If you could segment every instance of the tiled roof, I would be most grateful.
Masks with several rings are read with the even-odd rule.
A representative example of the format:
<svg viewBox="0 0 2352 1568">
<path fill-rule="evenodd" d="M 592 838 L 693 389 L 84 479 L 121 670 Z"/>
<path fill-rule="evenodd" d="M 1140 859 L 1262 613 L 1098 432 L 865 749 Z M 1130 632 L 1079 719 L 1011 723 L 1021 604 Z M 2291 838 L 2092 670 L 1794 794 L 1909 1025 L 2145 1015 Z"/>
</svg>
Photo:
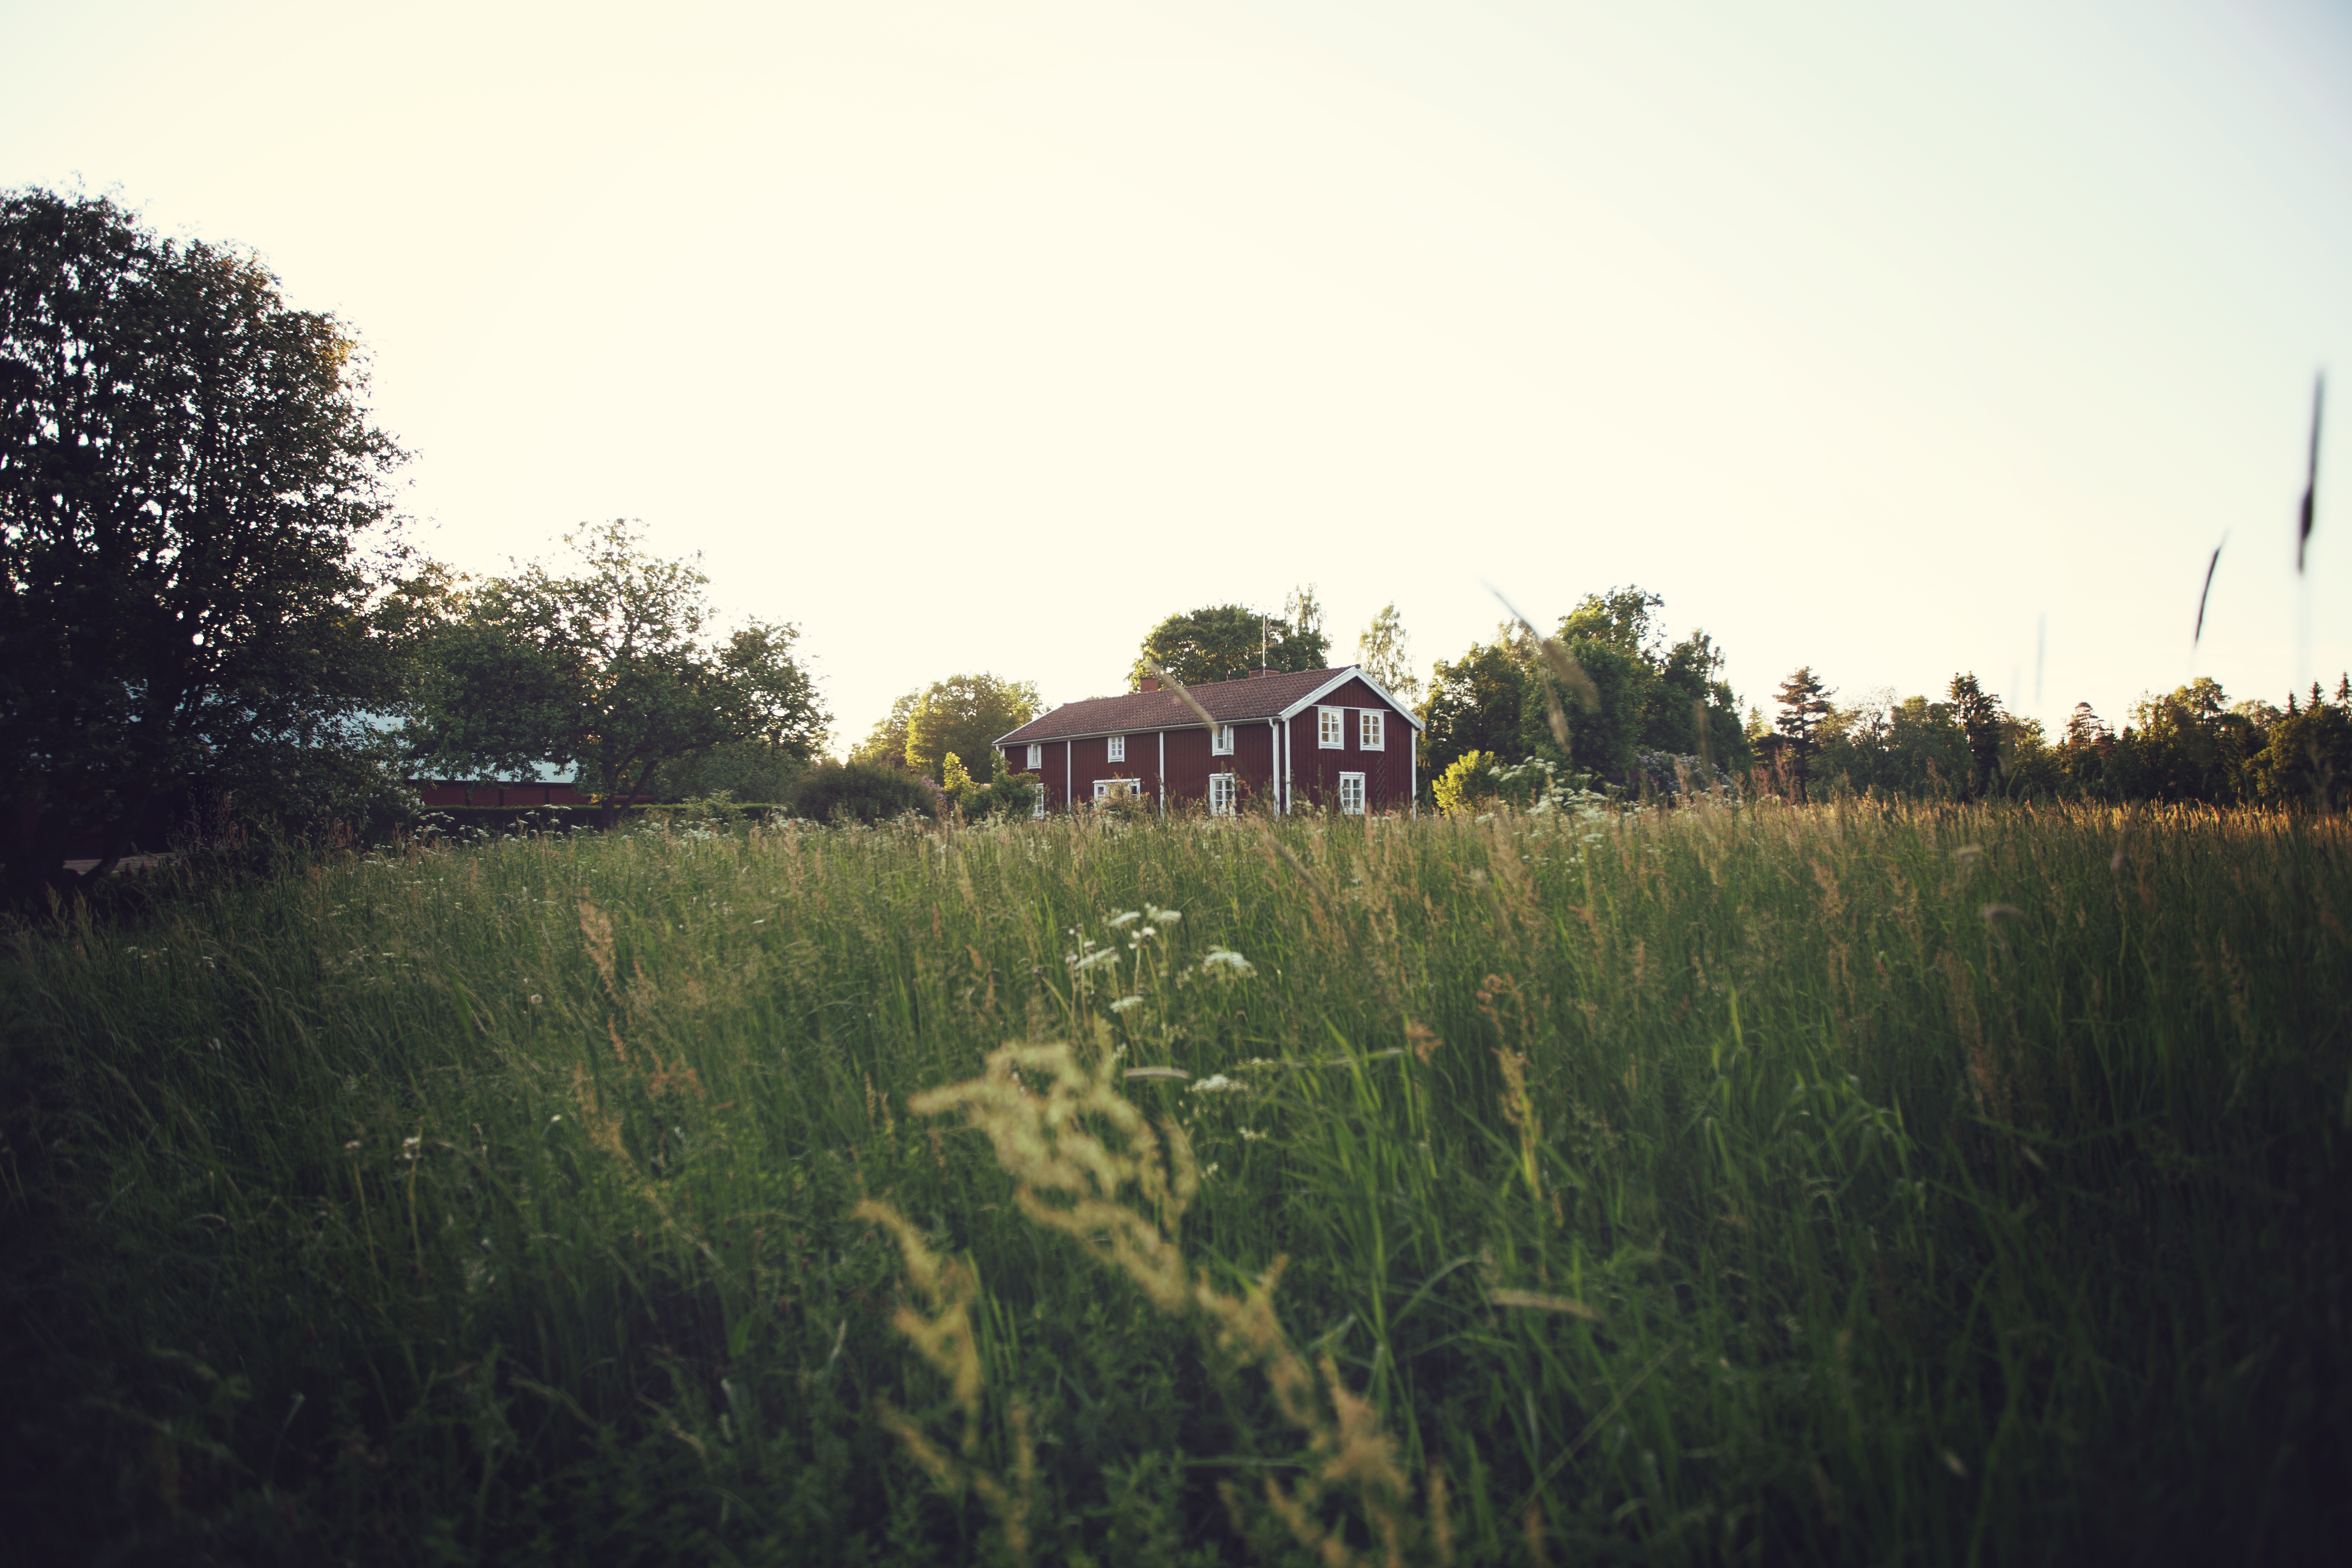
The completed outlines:
<svg viewBox="0 0 2352 1568">
<path fill-rule="evenodd" d="M 1200 723 L 1199 716 L 1171 689 L 1067 702 L 999 739 L 999 745 L 1173 728 Z M 1192 686 L 1187 689 L 1195 701 L 1221 724 L 1273 719 L 1355 666 L 1276 674 Z"/>
</svg>

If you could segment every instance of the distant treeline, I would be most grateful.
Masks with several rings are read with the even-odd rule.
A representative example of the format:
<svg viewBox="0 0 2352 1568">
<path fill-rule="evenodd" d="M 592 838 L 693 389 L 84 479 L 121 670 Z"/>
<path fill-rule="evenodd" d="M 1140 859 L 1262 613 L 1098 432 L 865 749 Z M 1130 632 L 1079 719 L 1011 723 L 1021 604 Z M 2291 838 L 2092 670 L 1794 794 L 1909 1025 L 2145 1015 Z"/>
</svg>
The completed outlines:
<svg viewBox="0 0 2352 1568">
<path fill-rule="evenodd" d="M 1924 799 L 2070 799 L 2335 807 L 2352 800 L 2352 680 L 2340 677 L 2331 699 L 2317 683 L 2279 707 L 2259 697 L 2233 702 L 2210 677 L 2135 704 L 2119 731 L 2081 702 L 2059 735 L 2011 712 L 1970 673 L 1956 674 L 1940 698 L 1881 691 L 1842 704 L 1809 667 L 1793 671 L 1774 695 L 1774 715 L 1750 706 L 1743 719 L 1721 674 L 1723 653 L 1702 629 L 1670 644 L 1661 626 L 1659 595 L 1632 586 L 1589 596 L 1547 637 L 1514 623 L 1452 661 L 1439 660 L 1417 711 L 1425 724 L 1421 767 L 1431 791 L 1449 773 L 1538 758 L 1622 794 L 1666 793 L 1723 780 L 1795 799 L 1841 794 Z"/>
<path fill-rule="evenodd" d="M 2080 702 L 2059 736 L 2047 737 L 2040 721 L 2009 715 L 1962 676 L 1944 700 L 1885 697 L 1830 711 L 1811 756 L 1784 745 L 1778 772 L 1795 774 L 1811 788 L 1929 798 L 2074 798 L 2116 803 L 2151 802 L 2337 807 L 2352 794 L 2352 680 L 2340 677 L 2331 700 L 2317 683 L 2280 708 L 2259 697 L 2231 703 L 2221 685 L 2208 678 L 2136 703 L 2119 732 Z"/>
</svg>

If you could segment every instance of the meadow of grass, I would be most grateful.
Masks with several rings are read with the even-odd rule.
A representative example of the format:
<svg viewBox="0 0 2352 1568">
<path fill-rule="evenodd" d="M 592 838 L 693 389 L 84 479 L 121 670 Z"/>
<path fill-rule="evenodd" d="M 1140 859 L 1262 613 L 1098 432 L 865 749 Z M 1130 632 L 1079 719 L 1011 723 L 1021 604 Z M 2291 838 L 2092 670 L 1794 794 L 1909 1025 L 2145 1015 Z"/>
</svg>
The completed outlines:
<svg viewBox="0 0 2352 1568">
<path fill-rule="evenodd" d="M 2312 1561 L 2338 1554 L 2352 1521 L 2346 1330 L 2352 1123 L 2352 831 L 2343 819 L 2208 813 L 1774 806 L 1460 821 L 1066 821 L 981 828 L 640 830 L 323 859 L 265 880 L 166 873 L 136 910 L 19 928 L 2 959 L 8 1527 L 24 1561 L 950 1563 L 1781 1561 Z"/>
</svg>

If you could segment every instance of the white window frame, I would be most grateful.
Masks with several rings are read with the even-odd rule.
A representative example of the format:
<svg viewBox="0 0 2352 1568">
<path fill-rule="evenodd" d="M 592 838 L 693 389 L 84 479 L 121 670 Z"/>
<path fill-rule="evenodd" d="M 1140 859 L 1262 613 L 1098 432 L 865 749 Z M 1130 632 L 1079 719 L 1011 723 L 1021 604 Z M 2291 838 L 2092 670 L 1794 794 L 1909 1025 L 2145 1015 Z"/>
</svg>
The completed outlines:
<svg viewBox="0 0 2352 1568">
<path fill-rule="evenodd" d="M 1121 798 L 1143 799 L 1143 782 L 1139 777 L 1097 779 L 1093 784 L 1093 797 L 1097 803 L 1115 797 L 1109 793 L 1112 786 L 1124 786 Z"/>
<path fill-rule="evenodd" d="M 1211 816 L 1230 816 L 1234 814 L 1238 793 L 1238 775 L 1234 773 L 1213 773 L 1209 777 L 1207 801 Z"/>
<path fill-rule="evenodd" d="M 1042 771 L 1044 748 L 1042 743 L 1033 743 L 1026 745 L 1026 764 L 1025 771 L 1035 772 Z"/>
<path fill-rule="evenodd" d="M 1318 719 L 1318 749 L 1345 749 L 1345 708 L 1318 706 L 1317 710 Z"/>
<path fill-rule="evenodd" d="M 1034 785 L 1034 803 L 1033 810 L 1033 819 L 1042 820 L 1047 816 L 1047 786 L 1042 782 Z"/>
<path fill-rule="evenodd" d="M 1338 775 L 1339 808 L 1342 815 L 1367 815 L 1366 773 L 1360 772 L 1342 772 Z"/>
<path fill-rule="evenodd" d="M 1114 763 L 1123 763 L 1127 756 L 1127 736 L 1122 734 L 1108 736 L 1106 741 L 1107 750 L 1107 761 Z"/>
<path fill-rule="evenodd" d="M 1235 748 L 1235 726 L 1229 724 L 1217 724 L 1213 727 L 1212 739 L 1212 755 L 1234 755 Z"/>
<path fill-rule="evenodd" d="M 1369 752 L 1384 751 L 1385 711 L 1377 708 L 1359 710 L 1359 750 Z"/>
</svg>

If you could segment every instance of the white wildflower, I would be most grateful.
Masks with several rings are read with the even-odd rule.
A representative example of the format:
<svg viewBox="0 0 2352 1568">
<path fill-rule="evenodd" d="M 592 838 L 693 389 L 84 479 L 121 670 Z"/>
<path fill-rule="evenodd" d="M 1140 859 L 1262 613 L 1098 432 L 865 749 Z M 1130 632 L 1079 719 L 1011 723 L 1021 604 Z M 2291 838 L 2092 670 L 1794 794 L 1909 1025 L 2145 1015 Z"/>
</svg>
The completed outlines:
<svg viewBox="0 0 2352 1568">
<path fill-rule="evenodd" d="M 1247 1085 L 1221 1074 L 1217 1074 L 1189 1085 L 1187 1092 L 1193 1093 L 1247 1092 Z"/>
<path fill-rule="evenodd" d="M 1246 976 L 1255 973 L 1254 967 L 1241 953 L 1220 947 L 1213 947 L 1203 960 L 1202 966 L 1204 972 L 1222 967 L 1231 970 L 1234 974 Z"/>
<path fill-rule="evenodd" d="M 1102 949 L 1079 956 L 1071 954 L 1067 960 L 1074 973 L 1082 973 L 1108 963 L 1116 963 L 1119 956 L 1118 949 Z"/>
<path fill-rule="evenodd" d="M 1269 1135 L 1265 1132 L 1244 1127 L 1238 1130 L 1242 1138 L 1246 1142 L 1254 1142 L 1265 1141 Z"/>
<path fill-rule="evenodd" d="M 1142 918 L 1142 912 L 1138 910 L 1129 910 L 1111 917 L 1107 923 L 1113 930 L 1121 929 Z"/>
<path fill-rule="evenodd" d="M 1164 925 L 1176 923 L 1182 918 L 1180 910 L 1160 909 L 1147 904 L 1145 913 L 1150 921 L 1157 924 Z"/>
<path fill-rule="evenodd" d="M 1141 1004 L 1143 998 L 1139 994 L 1130 994 L 1120 997 L 1108 1005 L 1112 1013 L 1123 1013 Z"/>
</svg>

